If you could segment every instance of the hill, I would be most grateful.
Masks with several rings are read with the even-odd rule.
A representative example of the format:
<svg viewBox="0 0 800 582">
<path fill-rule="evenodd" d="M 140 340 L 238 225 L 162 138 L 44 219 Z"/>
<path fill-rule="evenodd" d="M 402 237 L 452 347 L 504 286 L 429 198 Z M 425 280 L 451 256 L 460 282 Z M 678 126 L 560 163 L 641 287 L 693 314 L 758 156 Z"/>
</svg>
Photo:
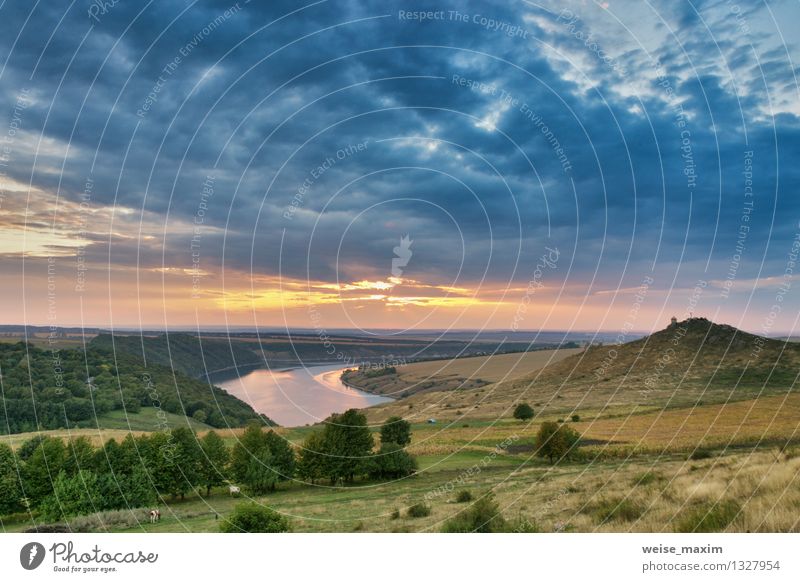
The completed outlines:
<svg viewBox="0 0 800 582">
<path fill-rule="evenodd" d="M 787 392 L 795 386 L 800 365 L 800 344 L 756 336 L 727 325 L 716 324 L 704 318 L 689 318 L 639 340 L 619 345 L 593 346 L 524 377 L 475 389 L 416 395 L 397 403 L 387 404 L 370 411 L 370 417 L 378 420 L 389 414 L 454 418 L 497 418 L 508 415 L 510 407 L 521 401 L 528 401 L 539 411 L 569 416 L 574 410 L 626 413 L 750 399 L 766 394 Z"/>
<path fill-rule="evenodd" d="M 535 372 L 548 364 L 582 351 L 578 348 L 563 348 L 527 351 L 519 353 L 497 354 L 486 356 L 477 356 L 409 363 L 392 367 L 370 368 L 363 368 L 346 371 L 342 375 L 343 382 L 352 387 L 368 392 L 398 398 L 406 398 L 414 394 L 429 392 L 457 390 L 467 390 L 478 388 L 504 380 L 511 380 Z"/>
<path fill-rule="evenodd" d="M 213 427 L 242 426 L 250 420 L 265 418 L 258 414 L 247 404 L 221 389 L 161 365 L 143 363 L 130 355 L 119 352 L 114 356 L 96 348 L 60 350 L 46 350 L 19 341 L 14 344 L 0 344 L 0 373 L 2 377 L 2 396 L 4 405 L 0 412 L 0 433 L 13 433 L 50 429 L 131 425 L 141 429 L 162 430 L 161 424 L 170 414 L 193 418 L 196 427 L 208 426 Z"/>
</svg>

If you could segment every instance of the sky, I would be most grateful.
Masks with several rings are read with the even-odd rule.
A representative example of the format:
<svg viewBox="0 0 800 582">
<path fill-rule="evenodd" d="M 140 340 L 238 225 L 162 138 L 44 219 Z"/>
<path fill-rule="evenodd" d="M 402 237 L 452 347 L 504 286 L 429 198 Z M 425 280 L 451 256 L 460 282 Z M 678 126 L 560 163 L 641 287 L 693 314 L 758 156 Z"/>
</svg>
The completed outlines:
<svg viewBox="0 0 800 582">
<path fill-rule="evenodd" d="M 159 328 L 204 326 L 391 329 L 603 330 L 623 334 L 664 328 L 671 317 L 703 316 L 770 336 L 796 332 L 800 303 L 800 195 L 799 3 L 714 1 L 504 2 L 285 1 L 13 2 L 0 4 L 0 182 L 0 324 Z"/>
</svg>

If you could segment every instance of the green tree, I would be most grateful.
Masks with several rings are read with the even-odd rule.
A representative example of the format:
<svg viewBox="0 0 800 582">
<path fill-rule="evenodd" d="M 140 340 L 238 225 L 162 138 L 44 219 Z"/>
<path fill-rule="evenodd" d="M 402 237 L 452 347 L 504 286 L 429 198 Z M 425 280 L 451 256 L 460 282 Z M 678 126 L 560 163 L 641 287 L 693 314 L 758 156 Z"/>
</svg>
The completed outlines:
<svg viewBox="0 0 800 582">
<path fill-rule="evenodd" d="M 88 470 L 92 469 L 94 465 L 94 456 L 96 452 L 96 448 L 91 443 L 89 439 L 85 436 L 81 436 L 76 438 L 68 440 L 64 468 L 69 476 L 76 475 L 80 469 Z"/>
<path fill-rule="evenodd" d="M 367 425 L 367 421 L 364 414 L 355 409 L 351 409 L 342 414 L 335 414 L 326 420 L 323 435 L 323 451 L 326 455 L 325 470 L 326 476 L 334 483 L 341 479 L 351 483 L 358 476 L 368 473 L 372 463 L 371 455 L 374 444 L 372 434 Z"/>
<path fill-rule="evenodd" d="M 269 450 L 265 449 L 257 455 L 251 458 L 248 468 L 244 476 L 243 482 L 254 495 L 262 495 L 275 490 L 278 479 L 278 473 L 274 465 L 274 459 Z"/>
<path fill-rule="evenodd" d="M 260 424 L 256 422 L 251 422 L 247 426 L 233 448 L 231 454 L 230 470 L 233 477 L 237 482 L 243 482 L 249 468 L 251 459 L 268 449 L 267 439 L 265 434 L 262 430 Z"/>
<path fill-rule="evenodd" d="M 203 455 L 200 464 L 200 481 L 206 488 L 206 496 L 210 495 L 212 487 L 219 486 L 225 483 L 227 472 L 227 468 L 230 461 L 230 454 L 222 438 L 214 431 L 209 431 L 201 440 L 201 447 Z"/>
<path fill-rule="evenodd" d="M 560 424 L 553 422 L 544 422 L 539 429 L 537 436 L 537 449 L 536 454 L 543 458 L 548 458 L 552 465 L 558 460 L 571 456 L 575 452 L 580 436 L 575 430 L 564 424 Z"/>
<path fill-rule="evenodd" d="M 324 439 L 322 431 L 314 431 L 308 435 L 303 442 L 298 456 L 297 469 L 298 476 L 302 479 L 312 484 L 318 479 L 325 477 L 326 473 L 326 458 L 324 452 Z"/>
<path fill-rule="evenodd" d="M 371 475 L 375 478 L 394 479 L 404 477 L 415 473 L 417 469 L 416 459 L 405 451 L 401 446 L 393 442 L 389 442 L 382 445 L 379 451 L 375 457 L 371 471 Z"/>
<path fill-rule="evenodd" d="M 22 500 L 23 496 L 19 478 L 20 464 L 13 451 L 10 447 L 4 444 L 0 444 L 0 515 L 12 513 L 19 511 L 23 509 Z"/>
<path fill-rule="evenodd" d="M 23 470 L 23 482 L 24 492 L 32 507 L 36 507 L 43 499 L 53 493 L 53 487 L 56 479 L 64 467 L 66 456 L 66 447 L 61 439 L 46 437 L 40 443 L 25 463 Z"/>
<path fill-rule="evenodd" d="M 411 441 L 411 426 L 409 422 L 397 416 L 391 416 L 382 426 L 380 432 L 380 439 L 382 444 L 393 443 L 402 446 L 408 445 Z"/>
<path fill-rule="evenodd" d="M 176 465 L 181 476 L 176 489 L 183 499 L 184 495 L 202 482 L 201 469 L 201 461 L 203 456 L 200 444 L 195 433 L 187 427 L 179 427 L 171 430 L 172 443 L 174 447 L 173 461 Z"/>
<path fill-rule="evenodd" d="M 286 517 L 267 507 L 252 503 L 237 505 L 231 515 L 220 524 L 220 531 L 224 533 L 278 533 L 291 531 L 290 523 Z"/>
<path fill-rule="evenodd" d="M 267 447 L 272 457 L 272 465 L 276 471 L 278 480 L 283 481 L 291 479 L 293 477 L 295 469 L 295 455 L 293 450 L 288 441 L 272 430 L 269 430 L 264 437 Z"/>
<path fill-rule="evenodd" d="M 177 454 L 177 447 L 169 433 L 161 432 L 155 432 L 149 438 L 146 460 L 147 472 L 158 493 L 176 496 L 187 491 L 187 484 L 182 474 L 179 464 L 175 461 Z"/>
<path fill-rule="evenodd" d="M 514 408 L 513 417 L 519 420 L 529 420 L 533 418 L 535 414 L 533 408 L 529 404 L 525 403 L 521 403 Z"/>
<path fill-rule="evenodd" d="M 80 470 L 72 477 L 62 470 L 54 481 L 52 493 L 43 499 L 39 507 L 41 515 L 46 521 L 59 521 L 73 516 L 93 513 L 104 509 L 106 505 L 101 493 L 97 476 L 93 471 Z"/>
</svg>

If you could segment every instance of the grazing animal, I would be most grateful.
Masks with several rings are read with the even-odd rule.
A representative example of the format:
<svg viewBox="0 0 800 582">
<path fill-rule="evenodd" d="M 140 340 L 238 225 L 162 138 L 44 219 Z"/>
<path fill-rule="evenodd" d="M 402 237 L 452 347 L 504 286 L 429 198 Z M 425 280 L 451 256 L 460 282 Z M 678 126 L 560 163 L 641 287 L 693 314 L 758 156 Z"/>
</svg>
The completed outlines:
<svg viewBox="0 0 800 582">
<path fill-rule="evenodd" d="M 159 509 L 152 509 L 154 510 L 150 510 L 149 514 L 151 523 L 155 523 L 160 520 L 161 514 Z"/>
<path fill-rule="evenodd" d="M 240 494 L 240 487 L 231 485 L 230 487 L 229 485 L 229 492 L 231 496 L 235 496 Z"/>
</svg>

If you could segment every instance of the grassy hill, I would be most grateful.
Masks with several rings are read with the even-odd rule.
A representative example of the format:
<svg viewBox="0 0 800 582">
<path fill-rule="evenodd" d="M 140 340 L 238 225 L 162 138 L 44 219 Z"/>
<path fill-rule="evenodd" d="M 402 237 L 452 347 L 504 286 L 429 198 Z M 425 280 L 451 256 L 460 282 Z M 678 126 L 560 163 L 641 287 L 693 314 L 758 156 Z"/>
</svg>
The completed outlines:
<svg viewBox="0 0 800 582">
<path fill-rule="evenodd" d="M 443 391 L 475 389 L 504 380 L 510 380 L 527 375 L 542 368 L 547 365 L 580 352 L 580 348 L 536 350 L 527 352 L 467 357 L 419 362 L 388 368 L 350 370 L 344 373 L 342 378 L 348 385 L 371 393 L 389 396 L 395 398 L 406 398 L 414 394 Z"/>
<path fill-rule="evenodd" d="M 466 419 L 495 419 L 509 415 L 512 407 L 518 402 L 527 401 L 539 412 L 567 417 L 577 411 L 583 414 L 627 414 L 751 399 L 763 395 L 789 392 L 796 384 L 800 360 L 800 344 L 756 336 L 726 325 L 720 325 L 703 318 L 690 318 L 644 338 L 625 344 L 590 347 L 523 377 L 476 388 L 417 394 L 405 399 L 369 410 L 371 419 L 381 420 L 392 414 L 419 419 L 430 417 L 447 420 Z"/>
</svg>

